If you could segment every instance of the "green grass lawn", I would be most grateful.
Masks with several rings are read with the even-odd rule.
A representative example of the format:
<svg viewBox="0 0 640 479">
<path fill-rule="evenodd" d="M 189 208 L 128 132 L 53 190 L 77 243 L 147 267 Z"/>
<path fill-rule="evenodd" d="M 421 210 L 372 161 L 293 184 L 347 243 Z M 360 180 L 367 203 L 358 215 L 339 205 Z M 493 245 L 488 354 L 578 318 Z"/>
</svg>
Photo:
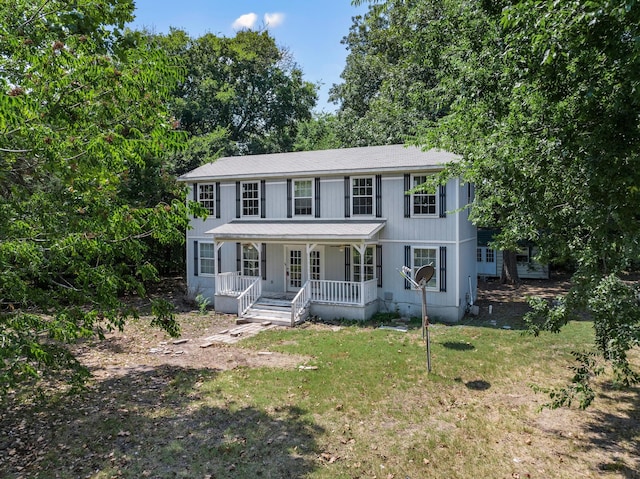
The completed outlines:
<svg viewBox="0 0 640 479">
<path fill-rule="evenodd" d="M 533 392 L 531 385 L 561 385 L 570 378 L 571 350 L 589 348 L 594 339 L 590 322 L 571 322 L 559 335 L 545 334 L 536 338 L 514 331 L 481 325 L 431 326 L 432 373 L 427 374 L 425 345 L 419 328 L 403 332 L 360 326 L 334 327 L 316 325 L 265 332 L 239 343 L 242 348 L 305 355 L 304 369 L 242 368 L 226 371 L 162 367 L 97 382 L 84 396 L 25 406 L 9 425 L 5 416 L 3 429 L 49 425 L 49 432 L 19 470 L 0 461 L 0 477 L 182 478 L 510 478 L 637 477 L 640 434 L 638 390 L 618 391 L 604 386 L 591 410 L 538 410 L 549 398 Z M 24 454 L 20 446 L 3 439 L 8 454 Z"/>
</svg>

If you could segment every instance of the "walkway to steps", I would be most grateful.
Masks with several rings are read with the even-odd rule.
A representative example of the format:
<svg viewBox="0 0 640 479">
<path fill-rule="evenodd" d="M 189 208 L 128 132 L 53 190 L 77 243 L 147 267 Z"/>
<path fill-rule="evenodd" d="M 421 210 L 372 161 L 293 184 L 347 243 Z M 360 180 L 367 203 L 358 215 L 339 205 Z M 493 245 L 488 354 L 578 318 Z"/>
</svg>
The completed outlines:
<svg viewBox="0 0 640 479">
<path fill-rule="evenodd" d="M 253 323 L 241 324 L 232 329 L 220 331 L 213 335 L 202 339 L 201 349 L 211 346 L 216 343 L 234 344 L 242 339 L 253 336 L 262 331 L 265 331 L 276 327 L 276 325 L 268 321 L 260 323 L 257 322 Z"/>
</svg>

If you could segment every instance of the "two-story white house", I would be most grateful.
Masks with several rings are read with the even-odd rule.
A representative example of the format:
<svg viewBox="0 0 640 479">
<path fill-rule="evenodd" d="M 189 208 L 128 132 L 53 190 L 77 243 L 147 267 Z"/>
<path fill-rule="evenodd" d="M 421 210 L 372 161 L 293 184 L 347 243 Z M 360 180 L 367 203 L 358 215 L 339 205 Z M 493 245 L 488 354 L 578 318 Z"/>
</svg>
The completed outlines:
<svg viewBox="0 0 640 479">
<path fill-rule="evenodd" d="M 414 271 L 426 264 L 433 265 L 435 273 L 427 286 L 428 315 L 435 319 L 457 322 L 476 293 L 476 228 L 468 221 L 468 211 L 462 208 L 471 200 L 472 186 L 453 179 L 434 193 L 406 193 L 458 157 L 446 152 L 394 145 L 220 158 L 179 177 L 190 186 L 190 197 L 209 211 L 207 219 L 194 218 L 187 233 L 187 282 L 190 295 L 207 297 L 218 312 L 237 313 L 240 317 L 270 319 L 263 311 L 270 308 L 288 324 L 296 324 L 310 314 L 324 318 L 367 319 L 379 311 L 419 317 L 421 313 L 421 293 L 399 274 L 404 265 Z"/>
</svg>

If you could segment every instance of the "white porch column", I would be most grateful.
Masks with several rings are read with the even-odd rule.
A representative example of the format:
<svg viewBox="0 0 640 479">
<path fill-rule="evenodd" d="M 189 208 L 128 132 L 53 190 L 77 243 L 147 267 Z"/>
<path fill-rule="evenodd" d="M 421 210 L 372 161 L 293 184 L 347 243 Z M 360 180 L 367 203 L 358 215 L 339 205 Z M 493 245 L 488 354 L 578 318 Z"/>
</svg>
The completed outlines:
<svg viewBox="0 0 640 479">
<path fill-rule="evenodd" d="M 220 248 L 224 245 L 225 242 L 219 242 L 214 240 L 214 273 L 216 276 L 221 272 L 219 271 L 218 270 L 218 257 Z"/>
<path fill-rule="evenodd" d="M 364 244 L 359 244 L 361 245 L 354 244 L 353 247 L 354 248 L 359 252 L 360 258 L 360 281 L 363 282 L 364 276 L 364 258 L 366 249 L 366 245 Z"/>
<path fill-rule="evenodd" d="M 314 250 L 317 245 L 316 243 L 312 244 L 308 243 L 306 245 L 306 261 L 307 269 L 306 267 L 307 276 L 306 280 L 309 281 L 311 280 L 311 268 L 310 253 Z"/>
</svg>

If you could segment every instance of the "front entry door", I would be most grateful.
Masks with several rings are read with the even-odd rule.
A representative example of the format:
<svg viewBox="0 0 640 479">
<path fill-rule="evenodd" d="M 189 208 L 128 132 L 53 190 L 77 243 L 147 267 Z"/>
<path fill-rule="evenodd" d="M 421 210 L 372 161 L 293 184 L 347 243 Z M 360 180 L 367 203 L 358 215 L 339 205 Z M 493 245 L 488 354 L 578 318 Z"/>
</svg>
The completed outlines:
<svg viewBox="0 0 640 479">
<path fill-rule="evenodd" d="M 287 292 L 296 292 L 303 286 L 303 249 L 298 247 L 287 247 L 285 253 L 286 262 L 285 263 L 285 283 Z"/>
</svg>

